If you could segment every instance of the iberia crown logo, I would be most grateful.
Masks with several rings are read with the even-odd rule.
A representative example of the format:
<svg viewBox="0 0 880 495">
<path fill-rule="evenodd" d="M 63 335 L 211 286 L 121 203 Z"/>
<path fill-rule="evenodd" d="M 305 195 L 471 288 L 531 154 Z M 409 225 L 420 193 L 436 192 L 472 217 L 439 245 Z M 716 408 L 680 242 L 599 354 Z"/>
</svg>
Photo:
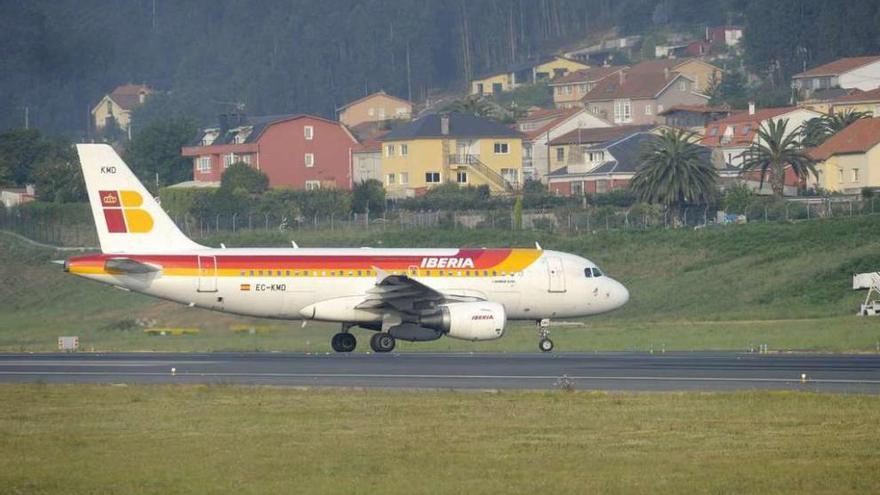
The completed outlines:
<svg viewBox="0 0 880 495">
<path fill-rule="evenodd" d="M 118 191 L 99 191 L 100 198 L 107 227 L 109 233 L 146 233 L 151 231 L 153 227 L 153 219 L 147 211 L 141 208 L 143 201 L 141 194 L 135 191 L 122 190 Z"/>
</svg>

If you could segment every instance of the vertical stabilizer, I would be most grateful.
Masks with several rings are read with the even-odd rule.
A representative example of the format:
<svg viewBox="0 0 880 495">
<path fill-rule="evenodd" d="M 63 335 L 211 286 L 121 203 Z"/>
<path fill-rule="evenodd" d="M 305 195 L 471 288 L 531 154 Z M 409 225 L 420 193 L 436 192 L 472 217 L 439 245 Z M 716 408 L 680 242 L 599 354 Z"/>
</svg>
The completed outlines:
<svg viewBox="0 0 880 495">
<path fill-rule="evenodd" d="M 104 144 L 77 144 L 77 149 L 102 252 L 107 253 L 160 253 L 204 249 L 183 234 L 123 161 L 111 146 Z"/>
</svg>

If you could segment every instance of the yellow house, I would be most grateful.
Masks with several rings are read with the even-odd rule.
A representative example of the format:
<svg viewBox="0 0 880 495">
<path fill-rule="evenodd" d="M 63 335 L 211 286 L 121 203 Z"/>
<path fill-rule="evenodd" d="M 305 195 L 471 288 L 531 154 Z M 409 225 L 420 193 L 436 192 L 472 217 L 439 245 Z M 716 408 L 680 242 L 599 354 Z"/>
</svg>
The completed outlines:
<svg viewBox="0 0 880 495">
<path fill-rule="evenodd" d="M 429 115 L 396 128 L 381 138 L 382 144 L 381 170 L 385 187 L 389 197 L 410 197 L 422 194 L 428 189 L 442 184 L 453 183 L 461 185 L 487 185 L 494 194 L 511 192 L 519 188 L 522 180 L 522 139 L 519 133 L 497 122 L 466 114 L 450 113 Z"/>
<path fill-rule="evenodd" d="M 634 76 L 644 73 L 661 73 L 665 71 L 678 73 L 683 75 L 693 81 L 693 90 L 698 93 L 706 94 L 712 85 L 722 80 L 723 76 L 723 72 L 720 68 L 696 58 L 685 58 L 681 59 L 659 59 L 646 61 L 635 65 L 629 70 L 628 74 Z"/>
<path fill-rule="evenodd" d="M 841 97 L 831 103 L 831 108 L 834 113 L 845 113 L 849 111 L 854 111 L 870 113 L 876 117 L 880 117 L 880 88 L 868 91 L 856 93 Z"/>
<path fill-rule="evenodd" d="M 111 93 L 104 96 L 91 110 L 94 127 L 98 130 L 105 128 L 111 120 L 115 120 L 116 124 L 123 130 L 127 130 L 130 124 L 131 112 L 136 106 L 143 104 L 152 92 L 150 88 L 144 85 L 128 84 L 116 87 Z"/>
<path fill-rule="evenodd" d="M 537 82 L 565 76 L 570 72 L 587 69 L 590 67 L 582 62 L 558 56 L 551 56 L 511 65 L 501 70 L 483 75 L 471 81 L 471 94 L 480 95 L 492 95 L 511 90 L 525 84 L 533 84 Z"/>
<path fill-rule="evenodd" d="M 817 185 L 825 190 L 856 194 L 864 188 L 880 188 L 880 118 L 869 118 L 859 120 L 837 133 L 820 146 L 810 151 L 810 155 L 819 162 L 817 167 L 818 175 Z"/>
</svg>

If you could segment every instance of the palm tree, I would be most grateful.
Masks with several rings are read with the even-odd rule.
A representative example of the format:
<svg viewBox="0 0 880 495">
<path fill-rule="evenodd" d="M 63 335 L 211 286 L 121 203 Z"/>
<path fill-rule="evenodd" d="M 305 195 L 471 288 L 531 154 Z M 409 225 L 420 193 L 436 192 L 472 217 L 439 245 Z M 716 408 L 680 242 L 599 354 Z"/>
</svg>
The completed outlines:
<svg viewBox="0 0 880 495">
<path fill-rule="evenodd" d="M 788 119 L 770 120 L 766 125 L 762 124 L 757 133 L 758 140 L 742 154 L 744 160 L 742 166 L 742 171 L 759 170 L 761 174 L 760 188 L 768 177 L 774 196 L 781 199 L 784 193 L 785 167 L 790 167 L 798 179 L 804 179 L 811 173 L 816 176 L 815 162 L 804 150 L 798 141 L 798 137 L 802 132 L 787 132 Z"/>
<path fill-rule="evenodd" d="M 851 109 L 844 112 L 840 112 L 811 119 L 805 123 L 801 131 L 802 137 L 802 144 L 806 147 L 815 147 L 820 145 L 829 138 L 838 132 L 860 119 L 871 117 L 871 112 L 855 111 Z"/>
<path fill-rule="evenodd" d="M 680 129 L 667 129 L 662 131 L 658 137 L 642 150 L 640 158 L 641 164 L 638 168 L 631 182 L 631 187 L 641 201 L 651 203 L 660 203 L 672 208 L 674 216 L 678 218 L 684 204 L 706 202 L 715 194 L 718 174 L 701 147 L 695 144 L 697 137 L 694 133 Z"/>
<path fill-rule="evenodd" d="M 444 110 L 450 112 L 474 115 L 478 117 L 489 118 L 493 117 L 495 110 L 493 104 L 488 101 L 483 97 L 476 95 L 470 95 L 461 99 L 455 100 L 445 107 Z"/>
</svg>

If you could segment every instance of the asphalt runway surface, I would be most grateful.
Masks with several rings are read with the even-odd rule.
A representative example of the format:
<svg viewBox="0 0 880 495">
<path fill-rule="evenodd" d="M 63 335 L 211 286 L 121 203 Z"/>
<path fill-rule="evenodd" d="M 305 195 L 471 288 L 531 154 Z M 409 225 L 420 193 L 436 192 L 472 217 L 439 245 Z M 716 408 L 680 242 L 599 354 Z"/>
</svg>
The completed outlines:
<svg viewBox="0 0 880 495">
<path fill-rule="evenodd" d="M 528 354 L 434 353 L 346 354 L 228 353 L 189 354 L 175 353 L 48 353 L 44 354 L 0 354 L 0 382 L 169 384 L 174 383 L 211 383 L 290 386 L 463 389 L 551 389 L 571 386 L 578 389 L 644 391 L 730 390 L 766 389 L 864 393 L 880 393 L 880 355 L 693 353 L 570 353 Z"/>
</svg>

